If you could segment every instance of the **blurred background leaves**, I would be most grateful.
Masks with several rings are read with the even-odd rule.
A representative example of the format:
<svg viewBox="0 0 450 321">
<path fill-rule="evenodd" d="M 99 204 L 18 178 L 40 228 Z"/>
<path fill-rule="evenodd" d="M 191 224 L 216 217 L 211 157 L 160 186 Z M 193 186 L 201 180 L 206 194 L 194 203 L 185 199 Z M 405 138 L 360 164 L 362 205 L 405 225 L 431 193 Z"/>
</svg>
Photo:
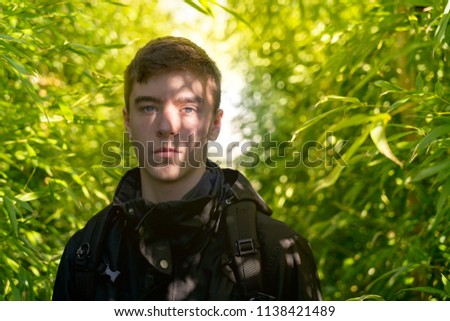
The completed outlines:
<svg viewBox="0 0 450 321">
<path fill-rule="evenodd" d="M 447 300 L 449 293 L 450 129 L 449 16 L 450 2 L 427 0 L 321 1 L 317 0 L 173 1 L 169 11 L 167 2 L 147 1 L 60 1 L 5 1 L 0 4 L 0 216 L 0 300 L 50 300 L 59 257 L 70 235 L 97 211 L 108 203 L 122 173 L 135 163 L 132 153 L 123 136 L 121 109 L 123 105 L 122 72 L 137 49 L 153 37 L 170 34 L 209 40 L 207 47 L 231 58 L 233 68 L 242 74 L 244 87 L 239 98 L 239 114 L 233 122 L 240 125 L 243 139 L 261 144 L 259 161 L 251 166 L 238 166 L 248 159 L 244 153 L 234 164 L 243 169 L 275 212 L 275 217 L 288 223 L 310 240 L 317 261 L 325 300 Z M 122 158 L 106 158 L 113 166 L 102 166 L 110 141 L 121 142 Z M 269 133 L 276 146 L 264 139 Z"/>
</svg>

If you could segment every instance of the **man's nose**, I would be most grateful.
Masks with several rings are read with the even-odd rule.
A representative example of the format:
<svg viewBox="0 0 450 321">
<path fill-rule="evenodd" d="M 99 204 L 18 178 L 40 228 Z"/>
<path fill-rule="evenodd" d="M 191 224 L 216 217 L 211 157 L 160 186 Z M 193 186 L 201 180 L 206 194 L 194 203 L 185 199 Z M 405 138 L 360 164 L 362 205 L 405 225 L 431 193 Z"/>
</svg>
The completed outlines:
<svg viewBox="0 0 450 321">
<path fill-rule="evenodd" d="M 158 128 L 157 132 L 158 136 L 162 138 L 166 138 L 174 136 L 179 133 L 180 120 L 178 116 L 178 111 L 174 108 L 168 107 L 163 109 L 161 113 L 160 111 L 159 117 Z"/>
</svg>

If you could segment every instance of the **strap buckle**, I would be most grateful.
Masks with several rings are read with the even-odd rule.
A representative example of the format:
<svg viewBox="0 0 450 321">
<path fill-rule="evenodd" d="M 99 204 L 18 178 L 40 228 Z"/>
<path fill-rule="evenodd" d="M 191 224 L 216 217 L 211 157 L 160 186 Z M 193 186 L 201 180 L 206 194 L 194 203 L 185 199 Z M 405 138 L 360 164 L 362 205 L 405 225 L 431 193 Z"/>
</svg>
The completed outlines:
<svg viewBox="0 0 450 321">
<path fill-rule="evenodd" d="M 248 238 L 250 239 L 244 239 L 236 241 L 237 249 L 239 257 L 240 256 L 257 253 L 257 250 L 255 246 L 252 238 Z"/>
<path fill-rule="evenodd" d="M 77 255 L 77 260 L 85 260 L 89 254 L 90 252 L 90 244 L 86 242 L 85 242 L 81 244 L 76 253 Z"/>
</svg>

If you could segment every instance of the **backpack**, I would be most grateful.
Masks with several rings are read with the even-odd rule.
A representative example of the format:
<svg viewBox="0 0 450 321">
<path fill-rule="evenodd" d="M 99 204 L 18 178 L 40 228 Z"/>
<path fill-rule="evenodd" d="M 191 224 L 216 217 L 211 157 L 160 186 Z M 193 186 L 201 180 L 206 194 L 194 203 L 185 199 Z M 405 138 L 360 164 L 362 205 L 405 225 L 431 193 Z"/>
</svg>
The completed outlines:
<svg viewBox="0 0 450 321">
<path fill-rule="evenodd" d="M 222 214 L 225 214 L 227 247 L 228 254 L 232 262 L 232 269 L 237 282 L 240 286 L 245 296 L 250 300 L 275 300 L 275 298 L 262 292 L 263 286 L 263 280 L 261 268 L 261 255 L 256 226 L 256 217 L 257 211 L 256 202 L 249 200 L 238 200 L 225 207 Z M 96 215 L 93 219 L 89 220 L 83 231 L 82 240 L 76 254 L 76 263 L 75 272 L 77 291 L 83 295 L 83 299 L 94 297 L 95 285 L 95 276 L 98 274 L 108 274 L 113 282 L 120 272 L 111 271 L 107 263 L 103 262 L 101 255 L 101 248 L 107 232 L 111 223 L 108 215 L 111 208 L 111 204 Z"/>
</svg>

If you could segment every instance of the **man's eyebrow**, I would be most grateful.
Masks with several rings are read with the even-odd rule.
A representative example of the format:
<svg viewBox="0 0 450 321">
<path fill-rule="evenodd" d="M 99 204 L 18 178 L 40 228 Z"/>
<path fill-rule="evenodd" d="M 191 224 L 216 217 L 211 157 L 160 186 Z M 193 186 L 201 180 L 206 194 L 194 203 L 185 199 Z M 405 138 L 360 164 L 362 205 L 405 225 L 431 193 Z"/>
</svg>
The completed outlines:
<svg viewBox="0 0 450 321">
<path fill-rule="evenodd" d="M 185 97 L 181 97 L 174 99 L 174 102 L 178 104 L 189 103 L 193 103 L 202 104 L 204 103 L 204 99 L 202 97 L 196 96 L 183 96 Z"/>
<path fill-rule="evenodd" d="M 151 102 L 155 103 L 160 104 L 163 102 L 162 99 L 152 96 L 137 96 L 134 100 L 135 104 L 137 104 L 143 102 Z"/>
</svg>

